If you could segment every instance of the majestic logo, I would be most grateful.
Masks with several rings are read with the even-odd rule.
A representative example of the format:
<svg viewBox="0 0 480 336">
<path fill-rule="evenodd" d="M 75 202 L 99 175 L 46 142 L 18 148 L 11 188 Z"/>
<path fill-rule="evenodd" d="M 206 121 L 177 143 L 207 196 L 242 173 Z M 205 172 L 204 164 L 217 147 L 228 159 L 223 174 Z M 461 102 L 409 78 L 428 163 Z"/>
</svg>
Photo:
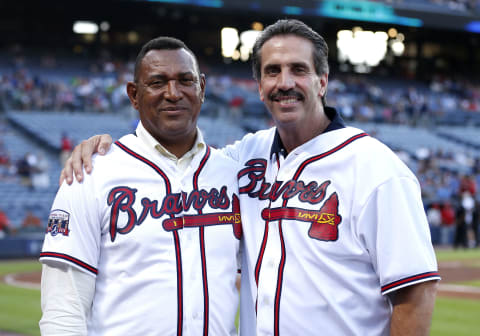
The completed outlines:
<svg viewBox="0 0 480 336">
<path fill-rule="evenodd" d="M 51 233 L 52 236 L 56 236 L 57 234 L 61 234 L 65 236 L 69 236 L 69 219 L 70 215 L 69 213 L 59 209 L 54 209 L 56 210 L 52 210 L 49 216 L 47 228 L 45 233 Z"/>
<path fill-rule="evenodd" d="M 241 221 L 239 200 L 237 196 L 233 194 L 232 203 L 232 212 L 220 212 L 203 214 L 193 215 L 184 215 L 180 218 L 174 218 L 163 220 L 163 228 L 167 231 L 177 230 L 186 227 L 197 227 L 215 225 L 233 224 L 234 235 L 238 239 L 240 239 L 242 234 L 242 225 Z"/>
<path fill-rule="evenodd" d="M 248 178 L 246 185 L 240 187 L 240 193 L 248 194 L 250 197 L 265 200 L 275 201 L 281 197 L 286 205 L 288 200 L 296 196 L 302 202 L 312 204 L 317 204 L 323 202 L 327 194 L 327 189 L 331 182 L 325 181 L 319 185 L 314 181 L 307 183 L 303 181 L 290 180 L 286 182 L 276 181 L 273 185 L 265 182 L 265 176 L 267 161 L 262 159 L 249 160 L 246 164 L 247 167 L 241 170 L 238 175 L 239 181 L 243 176 Z M 323 241 L 336 241 L 338 238 L 338 226 L 341 222 L 342 218 L 338 213 L 338 195 L 334 191 L 318 210 L 305 209 L 288 207 L 270 208 L 263 209 L 261 216 L 266 221 L 273 221 L 285 219 L 311 223 L 308 234 L 311 238 Z"/>
<path fill-rule="evenodd" d="M 117 233 L 123 234 L 127 234 L 137 225 L 141 225 L 145 220 L 148 215 L 154 218 L 159 218 L 165 215 L 171 216 L 163 221 L 163 228 L 167 231 L 171 231 L 181 229 L 184 227 L 196 227 L 214 225 L 223 225 L 228 224 L 233 225 L 235 237 L 240 238 L 241 234 L 241 225 L 239 201 L 236 195 L 233 196 L 232 205 L 232 212 L 223 212 L 203 214 L 202 211 L 207 204 L 213 209 L 220 209 L 225 210 L 230 207 L 230 200 L 227 194 L 227 187 L 224 186 L 219 190 L 212 188 L 209 192 L 205 190 L 193 190 L 188 196 L 186 192 L 169 194 L 164 197 L 160 206 L 158 200 L 151 200 L 145 196 L 141 201 L 142 209 L 138 217 L 133 206 L 135 202 L 137 189 L 121 186 L 112 189 L 109 194 L 107 200 L 108 205 L 111 206 L 110 227 L 110 233 L 111 241 L 114 241 Z M 192 207 L 200 213 L 196 215 L 182 215 L 176 218 L 175 216 L 187 211 Z M 119 223 L 119 219 L 120 213 L 124 213 L 128 216 L 126 222 L 122 227 Z"/>
</svg>

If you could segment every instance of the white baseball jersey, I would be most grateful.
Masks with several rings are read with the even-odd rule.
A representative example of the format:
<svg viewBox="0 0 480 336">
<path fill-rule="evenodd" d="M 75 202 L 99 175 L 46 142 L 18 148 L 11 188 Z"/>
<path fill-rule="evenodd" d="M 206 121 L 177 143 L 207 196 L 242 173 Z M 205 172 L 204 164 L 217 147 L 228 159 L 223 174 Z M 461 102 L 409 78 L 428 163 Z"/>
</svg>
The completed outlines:
<svg viewBox="0 0 480 336">
<path fill-rule="evenodd" d="M 241 275 L 248 274 L 248 279 L 242 279 L 241 323 L 240 330 L 243 335 L 374 335 L 388 335 L 392 308 L 386 294 L 405 286 L 439 278 L 434 252 L 416 178 L 391 150 L 359 129 L 346 127 L 333 109 L 327 107 L 326 112 L 333 120 L 327 131 L 290 152 L 285 158 L 282 154 L 281 140 L 275 128 L 251 134 L 226 149 L 226 153 L 244 165 L 238 175 L 242 215 L 245 265 Z"/>
<path fill-rule="evenodd" d="M 86 175 L 83 184 L 62 185 L 53 204 L 41 257 L 42 262 L 53 260 L 67 263 L 96 277 L 95 295 L 88 323 L 88 335 L 236 335 L 234 322 L 238 303 L 238 293 L 235 286 L 241 229 L 238 198 L 238 183 L 235 176 L 236 163 L 216 150 L 206 147 L 200 155 L 196 155 L 186 171 L 179 171 L 174 162 L 160 155 L 134 135 L 127 135 L 118 140 L 107 155 L 94 157 L 94 169 L 91 175 Z"/>
</svg>

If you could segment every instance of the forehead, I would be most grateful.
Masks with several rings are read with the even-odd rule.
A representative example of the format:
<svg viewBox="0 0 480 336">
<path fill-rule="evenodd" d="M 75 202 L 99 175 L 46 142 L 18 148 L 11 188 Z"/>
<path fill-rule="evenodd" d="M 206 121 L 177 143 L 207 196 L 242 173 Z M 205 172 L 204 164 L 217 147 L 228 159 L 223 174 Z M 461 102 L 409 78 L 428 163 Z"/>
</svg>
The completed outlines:
<svg viewBox="0 0 480 336">
<path fill-rule="evenodd" d="M 140 75 L 151 75 L 161 73 L 174 75 L 184 73 L 192 73 L 197 74 L 197 66 L 194 58 L 186 49 L 176 49 L 174 50 L 152 50 L 148 51 L 142 60 L 140 70 Z"/>
<path fill-rule="evenodd" d="M 271 38 L 264 43 L 261 49 L 261 66 L 262 68 L 268 65 L 275 65 L 295 63 L 306 63 L 314 67 L 313 56 L 313 46 L 312 42 L 305 38 L 294 35 L 278 35 Z"/>
</svg>

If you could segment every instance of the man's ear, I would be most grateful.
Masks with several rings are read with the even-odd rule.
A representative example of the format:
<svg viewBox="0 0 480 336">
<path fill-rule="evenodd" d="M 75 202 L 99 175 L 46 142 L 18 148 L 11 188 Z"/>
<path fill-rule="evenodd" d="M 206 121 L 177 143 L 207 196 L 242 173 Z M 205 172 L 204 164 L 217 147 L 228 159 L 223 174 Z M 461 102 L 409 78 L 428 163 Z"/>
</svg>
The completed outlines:
<svg viewBox="0 0 480 336">
<path fill-rule="evenodd" d="M 206 81 L 206 77 L 204 73 L 200 74 L 199 83 L 200 81 L 201 96 L 201 100 L 203 104 L 205 97 Z"/>
<path fill-rule="evenodd" d="M 137 110 L 138 110 L 137 91 L 137 84 L 134 82 L 128 82 L 126 88 L 128 96 L 130 100 L 132 106 Z"/>
<path fill-rule="evenodd" d="M 259 96 L 261 101 L 264 102 L 265 100 L 264 94 L 260 81 L 258 81 L 258 86 Z"/>
<path fill-rule="evenodd" d="M 328 74 L 324 74 L 319 77 L 320 79 L 320 84 L 319 95 L 320 97 L 324 97 L 326 95 L 328 86 Z"/>
</svg>

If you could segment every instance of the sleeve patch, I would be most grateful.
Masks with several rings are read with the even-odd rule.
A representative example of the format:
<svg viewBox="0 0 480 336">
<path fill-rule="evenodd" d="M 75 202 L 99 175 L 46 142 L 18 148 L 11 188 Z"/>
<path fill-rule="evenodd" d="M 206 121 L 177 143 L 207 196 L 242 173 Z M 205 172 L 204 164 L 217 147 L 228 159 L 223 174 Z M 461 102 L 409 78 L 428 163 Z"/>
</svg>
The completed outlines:
<svg viewBox="0 0 480 336">
<path fill-rule="evenodd" d="M 47 235 L 49 233 L 53 236 L 60 234 L 67 236 L 69 235 L 69 222 L 70 214 L 64 210 L 56 209 L 52 210 L 49 216 L 48 223 L 46 231 Z"/>
</svg>

